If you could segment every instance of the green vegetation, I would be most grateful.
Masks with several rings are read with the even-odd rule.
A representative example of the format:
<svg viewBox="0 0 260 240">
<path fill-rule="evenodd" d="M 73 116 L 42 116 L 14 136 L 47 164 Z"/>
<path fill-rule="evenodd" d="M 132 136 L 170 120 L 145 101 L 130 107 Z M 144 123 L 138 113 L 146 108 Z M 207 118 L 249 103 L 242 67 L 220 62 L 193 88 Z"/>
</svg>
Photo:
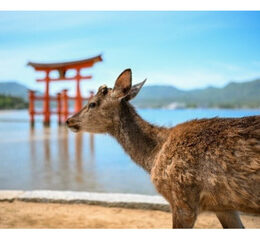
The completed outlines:
<svg viewBox="0 0 260 240">
<path fill-rule="evenodd" d="M 0 109 L 23 109 L 28 108 L 28 104 L 23 98 L 10 96 L 4 95 L 0 95 Z"/>
</svg>

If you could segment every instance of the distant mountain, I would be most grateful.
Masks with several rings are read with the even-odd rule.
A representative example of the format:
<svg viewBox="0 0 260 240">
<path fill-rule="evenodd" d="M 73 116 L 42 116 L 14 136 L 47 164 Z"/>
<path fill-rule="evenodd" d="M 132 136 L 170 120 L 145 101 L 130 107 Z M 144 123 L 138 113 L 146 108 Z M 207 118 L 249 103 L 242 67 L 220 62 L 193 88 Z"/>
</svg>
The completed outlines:
<svg viewBox="0 0 260 240">
<path fill-rule="evenodd" d="M 134 104 L 139 107 L 154 107 L 152 108 L 161 107 L 179 107 L 208 107 L 231 108 L 260 108 L 260 79 L 258 79 L 253 81 L 238 83 L 233 82 L 222 88 L 209 87 L 204 89 L 197 89 L 188 91 L 180 90 L 172 86 L 160 86 L 162 85 L 150 86 L 144 87 L 139 94 L 133 101 L 133 105 Z"/>
<path fill-rule="evenodd" d="M 139 94 L 132 102 L 135 106 L 143 108 L 162 108 L 160 107 L 169 108 L 198 107 L 206 107 L 210 108 L 214 107 L 219 108 L 260 108 L 260 79 L 257 80 L 239 83 L 230 83 L 222 88 L 210 87 L 203 89 L 198 89 L 186 91 L 178 89 L 172 86 L 156 85 L 143 87 Z M 16 82 L 0 82 L 0 94 L 23 98 L 26 101 L 28 101 L 28 88 L 25 86 Z M 43 94 L 38 92 L 38 96 Z"/>
<path fill-rule="evenodd" d="M 15 82 L 0 82 L 0 94 L 3 95 L 7 95 L 16 97 L 20 97 L 26 100 L 27 100 L 28 96 L 28 88 L 25 86 L 19 83 Z"/>
</svg>

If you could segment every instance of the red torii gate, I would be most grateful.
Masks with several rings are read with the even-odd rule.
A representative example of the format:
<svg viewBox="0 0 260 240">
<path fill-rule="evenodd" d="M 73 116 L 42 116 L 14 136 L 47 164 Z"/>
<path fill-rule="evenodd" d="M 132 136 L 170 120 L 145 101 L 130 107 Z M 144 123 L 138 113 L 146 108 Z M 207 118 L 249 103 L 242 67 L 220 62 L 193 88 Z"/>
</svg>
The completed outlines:
<svg viewBox="0 0 260 240">
<path fill-rule="evenodd" d="M 82 76 L 80 72 L 81 69 L 88 68 L 92 67 L 95 63 L 103 61 L 101 55 L 90 58 L 77 61 L 64 62 L 56 63 L 40 63 L 30 62 L 26 65 L 32 66 L 36 71 L 42 71 L 46 73 L 45 78 L 35 80 L 38 82 L 45 82 L 45 92 L 43 97 L 36 97 L 33 91 L 29 91 L 29 106 L 30 118 L 32 125 L 34 122 L 34 114 L 44 114 L 44 125 L 50 125 L 50 114 L 54 113 L 58 114 L 59 123 L 61 123 L 61 114 L 66 119 L 69 113 L 68 108 L 68 99 L 75 99 L 75 112 L 79 111 L 82 107 L 82 101 L 90 98 L 82 98 L 80 88 L 80 80 L 87 80 L 92 78 L 92 76 Z M 62 93 L 58 93 L 56 98 L 49 95 L 50 82 L 53 81 L 72 81 L 70 80 L 76 81 L 76 97 L 69 97 L 67 94 L 67 90 L 63 90 Z M 34 100 L 43 100 L 43 112 L 34 112 Z M 51 112 L 50 107 L 50 100 L 57 100 L 57 112 Z M 66 72 L 71 69 L 76 71 L 76 75 L 73 77 L 66 77 Z M 50 71 L 58 71 L 60 77 L 56 78 L 50 78 Z M 63 99 L 63 110 L 61 105 Z"/>
</svg>

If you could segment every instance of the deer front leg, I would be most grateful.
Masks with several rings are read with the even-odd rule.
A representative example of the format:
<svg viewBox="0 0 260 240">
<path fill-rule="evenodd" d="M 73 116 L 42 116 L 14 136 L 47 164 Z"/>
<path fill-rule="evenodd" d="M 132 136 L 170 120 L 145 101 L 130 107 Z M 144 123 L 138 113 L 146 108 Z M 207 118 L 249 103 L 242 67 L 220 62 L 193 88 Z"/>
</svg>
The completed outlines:
<svg viewBox="0 0 260 240">
<path fill-rule="evenodd" d="M 223 228 L 244 228 L 244 227 L 240 219 L 239 215 L 237 211 L 227 211 L 225 212 L 216 212 L 216 214 Z"/>
<path fill-rule="evenodd" d="M 172 207 L 172 228 L 193 228 L 195 222 L 197 217 L 197 215 L 195 211 L 188 210 L 183 208 L 178 208 L 176 205 L 173 209 Z"/>
<path fill-rule="evenodd" d="M 194 195 L 191 196 L 187 195 L 182 192 L 181 192 L 176 193 L 175 191 L 173 200 L 171 204 L 172 214 L 172 228 L 193 228 L 195 222 L 197 217 L 198 202 L 196 196 Z"/>
</svg>

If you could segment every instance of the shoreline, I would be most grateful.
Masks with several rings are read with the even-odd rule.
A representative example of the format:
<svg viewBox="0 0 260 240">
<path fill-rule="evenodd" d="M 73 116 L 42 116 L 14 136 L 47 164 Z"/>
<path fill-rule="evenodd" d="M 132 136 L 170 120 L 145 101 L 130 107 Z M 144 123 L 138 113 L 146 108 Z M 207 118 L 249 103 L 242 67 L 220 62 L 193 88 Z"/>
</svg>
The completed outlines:
<svg viewBox="0 0 260 240">
<path fill-rule="evenodd" d="M 158 195 L 129 194 L 119 193 L 104 193 L 88 192 L 66 191 L 44 190 L 22 191 L 24 190 L 0 190 L 0 202 L 6 201 L 9 202 L 17 201 L 30 202 L 58 203 L 82 203 L 90 205 L 95 205 L 107 207 L 115 207 L 135 209 L 141 209 L 158 210 L 167 212 L 171 211 L 169 205 L 164 198 Z"/>
<path fill-rule="evenodd" d="M 81 192 L 61 191 L 26 191 L 0 190 L 0 228 L 10 228 L 14 229 L 23 228 L 32 229 L 47 228 L 58 229 L 76 228 L 87 229 L 128 229 L 132 228 L 137 229 L 160 229 L 171 228 L 171 216 L 168 203 L 160 196 L 153 196 L 136 194 L 96 193 Z M 202 212 L 197 219 L 194 228 L 207 229 L 211 229 L 222 228 L 217 218 L 214 213 L 206 212 Z M 242 214 L 241 218 L 245 228 L 249 228 L 260 229 L 260 216 Z"/>
<path fill-rule="evenodd" d="M 112 208 L 114 207 L 130 209 L 151 210 L 156 210 L 170 213 L 170 205 L 162 196 L 158 195 L 137 194 L 121 193 L 109 193 L 91 192 L 79 191 L 37 190 L 0 190 L 0 202 L 7 202 L 11 203 L 15 201 L 23 202 L 40 203 L 49 203 L 72 204 L 82 204 L 99 206 Z M 240 212 L 240 215 L 245 215 L 259 217 L 260 220 L 260 215 L 255 214 L 251 213 L 246 213 Z"/>
</svg>

